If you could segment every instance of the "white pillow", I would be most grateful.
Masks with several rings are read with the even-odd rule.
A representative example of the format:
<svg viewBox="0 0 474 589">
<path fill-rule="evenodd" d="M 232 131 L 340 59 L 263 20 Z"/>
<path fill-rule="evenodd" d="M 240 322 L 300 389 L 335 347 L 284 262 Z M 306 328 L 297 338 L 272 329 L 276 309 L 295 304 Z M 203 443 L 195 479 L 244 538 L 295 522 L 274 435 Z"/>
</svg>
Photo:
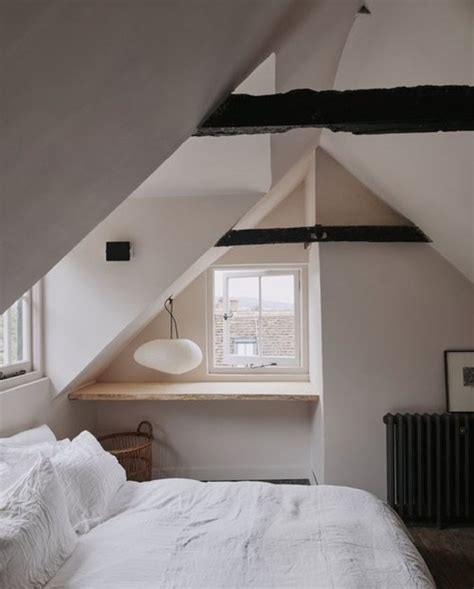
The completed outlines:
<svg viewBox="0 0 474 589">
<path fill-rule="evenodd" d="M 73 530 L 69 521 L 65 496 L 49 459 L 40 458 L 30 470 L 8 491 L 0 495 L 0 587 L 11 589 L 28 589 L 44 586 L 73 551 L 77 542 L 77 537 Z"/>
<path fill-rule="evenodd" d="M 7 438 L 0 438 L 0 444 L 17 445 L 25 446 L 45 442 L 56 442 L 57 438 L 50 428 L 46 425 L 42 425 L 42 426 L 24 431 Z"/>
<path fill-rule="evenodd" d="M 66 495 L 70 520 L 75 531 L 81 534 L 85 533 L 98 524 L 103 521 L 112 498 L 126 480 L 126 472 L 114 456 L 104 450 L 92 434 L 87 431 L 83 431 L 67 446 L 51 458 L 51 462 L 55 468 Z"/>
<path fill-rule="evenodd" d="M 65 439 L 57 442 L 44 442 L 27 446 L 4 445 L 0 444 L 0 492 L 7 489 L 29 470 L 30 470 L 40 457 L 50 458 L 70 443 L 70 440 Z"/>
</svg>

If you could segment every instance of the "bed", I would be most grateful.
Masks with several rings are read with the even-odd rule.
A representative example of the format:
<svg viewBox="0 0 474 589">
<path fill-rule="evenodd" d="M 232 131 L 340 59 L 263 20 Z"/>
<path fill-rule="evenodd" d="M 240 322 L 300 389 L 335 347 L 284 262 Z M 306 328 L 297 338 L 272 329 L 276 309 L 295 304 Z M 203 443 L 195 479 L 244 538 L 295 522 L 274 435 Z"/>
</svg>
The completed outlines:
<svg viewBox="0 0 474 589">
<path fill-rule="evenodd" d="M 256 588 L 401 588 L 433 588 L 434 583 L 425 564 L 415 548 L 398 516 L 384 503 L 367 492 L 346 487 L 279 485 L 251 482 L 225 483 L 208 483 L 179 479 L 169 479 L 143 483 L 125 482 L 109 504 L 105 521 L 80 537 L 74 550 L 47 585 L 48 589 L 113 589 Z"/>
</svg>

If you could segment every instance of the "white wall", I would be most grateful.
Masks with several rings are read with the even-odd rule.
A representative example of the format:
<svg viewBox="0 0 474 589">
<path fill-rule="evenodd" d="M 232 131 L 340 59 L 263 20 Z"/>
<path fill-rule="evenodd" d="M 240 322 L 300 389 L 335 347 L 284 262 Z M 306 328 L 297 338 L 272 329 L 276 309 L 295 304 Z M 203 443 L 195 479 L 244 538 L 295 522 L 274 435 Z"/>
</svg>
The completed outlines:
<svg viewBox="0 0 474 589">
<path fill-rule="evenodd" d="M 45 333 L 45 368 L 55 390 L 60 392 L 82 373 L 122 332 L 204 253 L 253 205 L 257 197 L 250 195 L 156 199 L 129 199 L 95 229 L 47 275 L 44 281 Z M 105 262 L 105 242 L 111 240 L 131 240 L 133 248 L 133 256 L 130 262 Z"/>
<path fill-rule="evenodd" d="M 160 312 L 134 339 L 127 344 L 100 375 L 99 380 L 107 382 L 127 381 L 138 382 L 182 382 L 235 380 L 235 376 L 220 374 L 208 375 L 206 358 L 207 338 L 207 302 L 208 278 L 205 270 L 174 299 L 174 311 L 178 322 L 181 337 L 186 337 L 196 342 L 204 352 L 204 359 L 199 367 L 182 375 L 165 374 L 139 365 L 133 360 L 134 351 L 142 344 L 153 339 L 169 336 L 169 315 L 164 311 Z M 218 260 L 216 264 L 289 264 L 293 263 L 308 264 L 308 255 L 302 244 L 287 244 L 266 246 L 245 246 L 232 248 Z M 262 227 L 297 226 L 304 224 L 304 192 L 302 184 L 258 225 Z M 285 380 L 281 376 L 259 375 L 242 376 L 242 380 Z M 286 380 L 307 380 L 307 375 L 291 375 Z"/>
<path fill-rule="evenodd" d="M 318 147 L 313 160 L 313 174 L 308 174 L 306 182 L 307 224 L 338 225 L 378 224 L 383 225 L 410 224 L 409 220 L 405 219 L 387 205 L 322 149 Z M 327 352 L 322 340 L 322 316 L 321 281 L 326 279 L 322 274 L 320 259 L 320 244 L 312 244 L 309 253 L 309 315 L 310 379 L 320 397 L 312 418 L 310 465 L 314 478 L 321 483 L 325 481 L 326 442 L 325 393 L 325 372 L 323 368 L 323 357 Z M 347 288 L 351 289 L 348 276 Z"/>
<path fill-rule="evenodd" d="M 325 450 L 324 395 L 323 358 L 321 312 L 321 277 L 319 244 L 311 244 L 309 252 L 308 281 L 309 319 L 309 359 L 310 381 L 319 396 L 319 402 L 313 408 L 310 435 L 310 468 L 312 477 L 319 483 L 323 483 L 325 479 L 324 469 L 325 459 Z"/>
<path fill-rule="evenodd" d="M 474 347 L 474 286 L 428 244 L 380 244 L 334 243 L 312 246 L 309 259 L 311 350 L 310 376 L 321 398 L 312 417 L 310 467 L 320 482 L 349 485 L 368 489 L 385 498 L 385 433 L 382 418 L 389 411 L 445 411 L 445 400 L 443 351 L 448 348 Z M 331 224 L 389 224 L 410 222 L 401 217 L 322 150 L 318 149 L 315 159 L 314 192 L 317 222 Z"/>
<path fill-rule="evenodd" d="M 155 446 L 155 476 L 174 475 L 196 477 L 201 479 L 256 478 L 310 478 L 309 459 L 309 439 L 313 406 L 304 402 L 212 401 L 207 402 L 126 403 L 100 403 L 97 407 L 97 428 L 101 433 L 119 427 L 134 427 L 142 418 L 152 421 L 158 433 L 159 441 Z M 140 344 L 159 337 L 168 337 L 169 331 L 168 315 L 163 311 L 118 354 L 98 379 L 105 382 L 150 381 L 235 381 L 235 376 L 207 374 L 206 360 L 196 369 L 184 375 L 168 375 L 142 367 L 134 362 L 133 353 Z M 174 307 L 181 336 L 191 338 L 206 350 L 206 290 L 207 282 L 205 271 L 176 297 Z M 224 264 L 307 263 L 308 255 L 302 244 L 292 245 L 239 247 L 232 248 L 217 263 Z M 259 226 L 280 226 L 304 224 L 304 191 L 301 185 L 261 222 Z M 282 380 L 283 377 L 257 376 L 252 375 L 245 380 Z M 288 380 L 297 380 L 293 374 Z M 307 374 L 300 377 L 307 380 Z"/>
<path fill-rule="evenodd" d="M 315 152 L 315 182 L 317 223 L 324 225 L 411 225 L 411 221 L 401 215 L 382 200 L 349 172 L 337 161 L 320 147 Z"/>
<path fill-rule="evenodd" d="M 94 430 L 96 409 L 91 403 L 77 404 L 72 404 L 64 397 L 55 398 L 52 392 L 49 379 L 43 377 L 41 380 L 8 390 L 0 393 L 0 436 L 6 436 L 47 422 L 59 438 L 70 437 L 85 429 Z"/>
<path fill-rule="evenodd" d="M 382 418 L 386 412 L 445 411 L 445 398 L 443 351 L 449 348 L 474 348 L 474 286 L 428 244 L 320 244 L 324 398 L 324 483 L 358 486 L 385 498 L 385 433 Z"/>
<path fill-rule="evenodd" d="M 155 476 L 179 476 L 203 479 L 224 479 L 307 478 L 309 458 L 308 433 L 310 425 L 310 404 L 295 402 L 226 401 L 122 403 L 97 403 L 97 432 L 117 431 L 136 427 L 140 420 L 147 419 L 153 423 L 157 441 L 154 446 L 154 464 Z"/>
</svg>

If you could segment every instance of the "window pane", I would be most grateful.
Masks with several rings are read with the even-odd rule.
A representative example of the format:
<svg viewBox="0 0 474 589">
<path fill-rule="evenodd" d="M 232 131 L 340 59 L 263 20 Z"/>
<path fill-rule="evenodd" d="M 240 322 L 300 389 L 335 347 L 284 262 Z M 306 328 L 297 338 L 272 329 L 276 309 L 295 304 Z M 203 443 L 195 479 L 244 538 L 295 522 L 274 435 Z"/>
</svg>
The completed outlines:
<svg viewBox="0 0 474 589">
<path fill-rule="evenodd" d="M 233 356 L 258 356 L 259 311 L 259 281 L 258 277 L 232 277 L 228 279 L 228 299 L 226 324 L 228 337 L 228 348 L 227 353 Z"/>
<path fill-rule="evenodd" d="M 214 293 L 213 316 L 213 333 L 214 355 L 214 366 L 224 366 L 223 325 L 224 306 L 223 295 L 223 271 L 214 271 Z"/>
<path fill-rule="evenodd" d="M 269 357 L 294 358 L 296 353 L 295 344 L 295 303 L 294 296 L 295 290 L 294 275 L 283 275 L 279 276 L 263 276 L 261 280 L 262 298 L 262 356 Z"/>
<path fill-rule="evenodd" d="M 19 301 L 15 302 L 3 315 L 0 315 L 0 367 L 7 367 L 13 364 L 24 362 L 28 360 L 27 356 L 28 352 L 25 337 L 25 328 L 29 327 L 25 323 L 27 319 L 27 304 L 26 300 L 23 296 Z"/>
<path fill-rule="evenodd" d="M 214 270 L 213 315 L 213 337 L 214 366 L 218 368 L 237 368 L 277 366 L 281 368 L 299 366 L 300 358 L 300 351 L 298 343 L 299 331 L 299 322 L 296 313 L 299 309 L 300 292 L 296 287 L 299 274 L 284 270 L 247 268 Z"/>
<path fill-rule="evenodd" d="M 23 306 L 23 300 L 21 299 L 11 307 L 10 318 L 10 329 L 11 363 L 16 363 L 24 360 L 24 356 L 23 352 L 24 348 L 23 335 L 23 323 L 24 319 Z"/>
<path fill-rule="evenodd" d="M 256 340 L 251 338 L 243 338 L 237 337 L 233 339 L 232 345 L 233 349 L 232 353 L 236 354 L 240 356 L 256 356 L 258 348 Z"/>
</svg>

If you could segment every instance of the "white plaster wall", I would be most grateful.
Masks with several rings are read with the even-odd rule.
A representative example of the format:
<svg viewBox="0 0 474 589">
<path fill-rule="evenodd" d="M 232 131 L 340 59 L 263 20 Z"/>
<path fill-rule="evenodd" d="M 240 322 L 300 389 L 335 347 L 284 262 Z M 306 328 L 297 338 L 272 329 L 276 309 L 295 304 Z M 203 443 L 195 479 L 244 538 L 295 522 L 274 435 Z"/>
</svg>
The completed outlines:
<svg viewBox="0 0 474 589">
<path fill-rule="evenodd" d="M 99 380 L 106 382 L 130 381 L 135 382 L 162 382 L 236 381 L 234 375 L 208 374 L 206 356 L 207 342 L 207 300 L 208 278 L 206 271 L 201 274 L 176 297 L 174 303 L 174 311 L 178 322 L 180 335 L 193 340 L 199 345 L 205 358 L 199 367 L 182 375 L 171 375 L 148 369 L 135 363 L 133 356 L 135 350 L 142 344 L 153 339 L 169 336 L 169 315 L 162 311 L 131 341 L 127 344 L 100 375 Z M 283 245 L 233 247 L 218 260 L 217 264 L 304 264 L 308 263 L 308 254 L 302 244 L 287 244 Z M 297 226 L 304 224 L 304 186 L 300 186 L 259 224 L 260 227 Z M 241 375 L 240 380 L 307 380 L 307 375 L 291 375 L 287 377 L 275 375 L 263 375 Z"/>
<path fill-rule="evenodd" d="M 319 483 L 323 483 L 325 479 L 324 472 L 325 453 L 324 440 L 325 425 L 324 420 L 324 401 L 323 356 L 322 340 L 321 291 L 320 276 L 321 278 L 319 244 L 311 244 L 309 252 L 308 279 L 308 289 L 309 311 L 308 315 L 309 325 L 309 371 L 310 381 L 319 396 L 319 402 L 312 409 L 310 436 L 310 468 L 312 477 Z"/>
<path fill-rule="evenodd" d="M 44 278 L 44 297 L 45 371 L 50 378 L 55 392 L 60 392 L 82 373 L 110 343 L 120 336 L 123 331 L 228 230 L 255 203 L 256 197 L 251 195 L 155 199 L 129 199 L 95 229 Z M 130 262 L 105 262 L 105 242 L 111 240 L 131 240 L 134 255 Z"/>
<path fill-rule="evenodd" d="M 411 225 L 411 221 L 407 219 L 390 207 L 378 196 L 372 192 L 325 151 L 320 146 L 315 153 L 315 165 L 316 169 L 315 182 L 317 205 L 317 223 L 323 225 Z"/>
<path fill-rule="evenodd" d="M 308 477 L 309 452 L 308 437 L 310 422 L 310 404 L 297 402 L 223 401 L 187 402 L 97 403 L 97 432 L 117 431 L 136 427 L 140 420 L 147 419 L 152 422 L 157 440 L 154 445 L 154 464 L 155 476 L 178 476 L 209 480 Z"/>
<path fill-rule="evenodd" d="M 101 403 L 97 405 L 98 431 L 103 432 L 123 427 L 133 427 L 142 419 L 148 419 L 154 424 L 159 440 L 155 446 L 155 476 L 185 476 L 207 479 L 271 478 L 310 477 L 309 460 L 309 439 L 313 405 L 301 402 L 222 401 L 205 402 L 127 403 Z M 226 375 L 208 375 L 206 361 L 198 368 L 186 374 L 177 376 L 160 373 L 138 365 L 133 360 L 133 352 L 142 343 L 158 337 L 168 337 L 169 331 L 168 315 L 162 312 L 120 352 L 98 379 L 105 382 L 136 381 L 235 381 L 235 377 Z M 193 339 L 205 350 L 207 337 L 206 310 L 206 271 L 176 297 L 174 307 L 181 336 Z M 237 247 L 230 250 L 219 260 L 219 264 L 292 263 L 307 263 L 308 256 L 302 245 Z M 304 194 L 301 186 L 261 222 L 260 226 L 300 225 L 304 223 Z M 270 380 L 276 377 L 252 375 L 245 380 Z M 287 379 L 293 381 L 298 378 L 294 375 Z M 300 377 L 307 380 L 307 374 Z"/>
<path fill-rule="evenodd" d="M 94 430 L 96 409 L 91 403 L 77 404 L 72 404 L 64 397 L 54 398 L 51 388 L 49 379 L 43 377 L 41 380 L 8 390 L 0 393 L 0 436 L 7 436 L 37 426 L 47 422 L 59 438 L 74 436 L 84 429 Z"/>
<path fill-rule="evenodd" d="M 385 499 L 385 433 L 382 417 L 387 412 L 442 411 L 446 409 L 445 400 L 443 350 L 450 348 L 474 348 L 474 286 L 429 245 L 417 244 L 341 244 L 320 244 L 324 397 L 324 482 L 365 488 Z"/>
</svg>

